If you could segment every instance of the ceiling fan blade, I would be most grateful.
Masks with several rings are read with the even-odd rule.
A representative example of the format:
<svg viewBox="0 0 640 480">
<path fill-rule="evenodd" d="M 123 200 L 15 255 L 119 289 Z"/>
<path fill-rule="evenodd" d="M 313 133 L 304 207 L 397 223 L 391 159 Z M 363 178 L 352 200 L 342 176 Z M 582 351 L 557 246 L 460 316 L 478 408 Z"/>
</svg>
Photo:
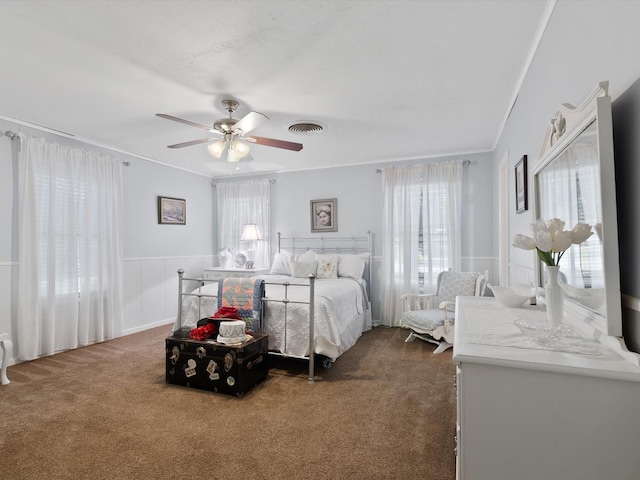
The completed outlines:
<svg viewBox="0 0 640 480">
<path fill-rule="evenodd" d="M 240 130 L 244 134 L 248 133 L 262 124 L 267 120 L 270 120 L 267 116 L 261 113 L 252 111 L 237 122 L 235 124 L 233 127 L 234 132 Z"/>
<path fill-rule="evenodd" d="M 249 137 L 244 137 L 244 139 L 250 142 L 262 145 L 285 149 L 294 151 L 298 151 L 302 150 L 303 146 L 302 144 L 280 140 L 262 137 L 254 136 Z"/>
<path fill-rule="evenodd" d="M 166 114 L 161 114 L 157 113 L 156 116 L 170 120 L 171 120 L 202 129 L 209 131 L 216 134 L 216 130 L 215 130 L 211 127 L 207 127 L 207 126 L 196 123 Z"/>
<path fill-rule="evenodd" d="M 171 145 L 170 145 L 166 148 L 170 148 L 174 149 L 177 148 L 181 148 L 190 146 L 209 142 L 216 140 L 218 140 L 219 139 L 215 137 L 213 138 L 209 138 L 194 140 L 182 143 Z"/>
</svg>

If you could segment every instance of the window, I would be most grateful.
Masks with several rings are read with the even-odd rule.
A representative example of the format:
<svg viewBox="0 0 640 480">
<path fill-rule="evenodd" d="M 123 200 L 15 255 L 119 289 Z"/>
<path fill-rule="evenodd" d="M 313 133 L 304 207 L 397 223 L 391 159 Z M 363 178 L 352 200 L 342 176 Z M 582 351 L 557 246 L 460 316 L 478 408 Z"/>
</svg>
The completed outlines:
<svg viewBox="0 0 640 480">
<path fill-rule="evenodd" d="M 216 185 L 218 228 L 217 236 L 219 249 L 230 249 L 233 253 L 240 252 L 246 252 L 250 249 L 254 250 L 255 267 L 267 267 L 270 262 L 269 250 L 270 226 L 270 188 L 271 182 L 267 179 L 257 181 L 235 182 L 220 183 Z M 244 225 L 249 223 L 257 224 L 262 240 L 251 245 L 247 242 L 242 242 L 241 237 Z"/>
<path fill-rule="evenodd" d="M 97 290 L 98 286 L 100 231 L 106 220 L 104 212 L 99 212 L 97 184 L 86 184 L 75 179 L 63 178 L 52 178 L 40 172 L 35 177 L 39 200 L 39 230 L 40 234 L 39 251 L 39 281 L 41 291 L 47 291 L 46 285 L 53 280 L 56 295 L 74 293 L 80 294 L 83 289 Z M 51 266 L 50 262 L 54 264 L 53 277 L 49 274 Z M 86 222 L 88 228 L 82 228 L 82 222 Z"/>
<path fill-rule="evenodd" d="M 434 291 L 438 274 L 449 269 L 460 270 L 460 212 L 462 177 L 462 161 L 410 166 L 384 168 L 383 191 L 384 199 L 383 220 L 383 306 L 381 314 L 383 325 L 395 326 L 400 316 L 400 296 L 405 293 L 418 293 Z"/>
<path fill-rule="evenodd" d="M 19 213 L 18 324 L 19 358 L 27 360 L 115 337 L 121 333 L 123 319 L 122 296 L 122 254 L 120 224 L 122 205 L 122 163 L 99 153 L 31 138 L 20 134 L 21 147 L 18 153 L 19 179 Z"/>
</svg>

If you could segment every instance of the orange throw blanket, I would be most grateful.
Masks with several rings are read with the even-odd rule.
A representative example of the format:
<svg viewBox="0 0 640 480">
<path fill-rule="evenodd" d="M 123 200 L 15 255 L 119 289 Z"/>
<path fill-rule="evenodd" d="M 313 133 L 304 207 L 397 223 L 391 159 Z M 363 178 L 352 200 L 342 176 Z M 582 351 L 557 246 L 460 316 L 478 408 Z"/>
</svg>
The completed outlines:
<svg viewBox="0 0 640 480">
<path fill-rule="evenodd" d="M 247 325 L 247 332 L 260 333 L 260 323 L 262 304 L 262 298 L 264 295 L 264 281 L 254 277 L 249 278 L 243 277 L 229 277 L 221 280 L 218 285 L 218 308 L 231 307 L 235 308 L 242 319 Z"/>
</svg>

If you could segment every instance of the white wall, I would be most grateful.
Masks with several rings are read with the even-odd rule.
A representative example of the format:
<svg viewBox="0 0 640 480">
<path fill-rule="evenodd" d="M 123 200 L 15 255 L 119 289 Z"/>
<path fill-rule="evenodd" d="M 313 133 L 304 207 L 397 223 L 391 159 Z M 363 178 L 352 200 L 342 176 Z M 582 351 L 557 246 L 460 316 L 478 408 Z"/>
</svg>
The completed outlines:
<svg viewBox="0 0 640 480">
<path fill-rule="evenodd" d="M 214 195 L 210 178 L 167 167 L 145 160 L 134 158 L 127 158 L 131 165 L 123 170 L 123 180 L 125 212 L 123 226 L 123 245 L 125 258 L 208 255 L 212 255 L 215 230 L 213 221 Z M 157 208 L 157 195 L 186 199 L 186 225 L 158 225 Z"/>
<path fill-rule="evenodd" d="M 272 225 L 272 236 L 279 232 L 286 236 L 324 236 L 347 237 L 364 235 L 369 229 L 373 234 L 374 260 L 372 269 L 373 281 L 371 296 L 374 324 L 380 317 L 380 291 L 382 223 L 382 175 L 375 170 L 387 164 L 354 166 L 275 174 L 262 177 L 276 180 L 271 189 L 273 206 Z M 401 163 L 414 164 L 459 159 L 471 161 L 470 165 L 464 167 L 462 217 L 463 230 L 462 251 L 463 269 L 489 271 L 491 280 L 498 276 L 494 251 L 493 172 L 492 153 L 480 153 L 433 158 Z M 338 213 L 338 233 L 311 234 L 310 209 L 310 200 L 337 197 Z M 215 181 L 221 183 L 227 179 L 220 179 Z"/>
<path fill-rule="evenodd" d="M 560 103 L 580 104 L 600 81 L 609 81 L 609 92 L 613 101 L 612 107 L 614 119 L 621 118 L 616 100 L 628 90 L 640 76 L 640 64 L 637 60 L 637 48 L 640 43 L 640 30 L 636 27 L 640 15 L 640 2 L 614 1 L 572 2 L 558 1 L 494 154 L 495 166 L 508 153 L 511 169 L 524 153 L 536 159 L 541 148 L 546 127 Z M 638 281 L 640 250 L 637 241 L 632 247 L 624 239 L 620 242 L 626 250 L 619 253 L 624 262 L 635 261 L 635 268 L 621 275 L 622 293 L 628 296 L 623 314 L 623 326 L 628 346 L 637 351 L 640 346 L 640 329 L 638 325 L 638 312 L 628 306 L 638 304 L 633 300 L 640 296 Z M 621 125 L 614 124 L 616 177 L 627 179 L 639 185 L 640 171 L 630 168 L 631 163 L 636 164 L 640 148 L 625 154 L 634 157 L 633 162 L 620 156 L 622 149 L 616 131 Z M 534 272 L 531 252 L 510 248 L 510 274 L 519 281 Z M 533 218 L 531 212 L 515 215 L 515 205 L 510 204 L 509 237 L 517 233 L 526 233 Z M 633 222 L 638 233 L 638 209 L 618 198 L 619 223 Z M 631 100 L 631 114 L 621 117 L 632 122 L 635 136 L 640 129 L 640 118 L 632 113 L 639 110 L 638 103 Z M 510 185 L 509 198 L 515 198 L 513 181 Z M 629 231 L 622 230 L 621 234 L 629 235 Z"/>
<path fill-rule="evenodd" d="M 47 139 L 51 141 L 104 152 L 129 164 L 123 171 L 124 218 L 123 224 L 124 288 L 124 333 L 126 334 L 175 321 L 177 310 L 177 270 L 182 267 L 188 276 L 201 276 L 202 269 L 213 264 L 214 241 L 213 192 L 209 178 L 171 168 L 146 160 L 37 130 L 0 119 L 0 134 L 9 130 Z M 0 221 L 4 226 L 0 231 L 0 332 L 11 333 L 14 345 L 14 357 L 17 357 L 16 317 L 18 258 L 16 229 L 18 205 L 16 182 L 17 171 L 15 150 L 17 143 L 2 135 L 0 143 Z M 187 202 L 187 225 L 159 225 L 157 221 L 157 195 L 185 198 Z"/>
<path fill-rule="evenodd" d="M 213 208 L 213 190 L 209 178 L 170 168 L 146 160 L 130 159 L 131 165 L 124 169 L 123 175 L 125 212 L 123 225 L 124 287 L 125 296 L 124 303 L 125 333 L 130 333 L 175 320 L 177 310 L 177 269 L 184 268 L 186 277 L 201 277 L 203 268 L 213 265 L 214 240 L 215 234 Z M 174 225 L 158 224 L 157 213 L 157 195 L 186 199 L 186 225 Z"/>
</svg>

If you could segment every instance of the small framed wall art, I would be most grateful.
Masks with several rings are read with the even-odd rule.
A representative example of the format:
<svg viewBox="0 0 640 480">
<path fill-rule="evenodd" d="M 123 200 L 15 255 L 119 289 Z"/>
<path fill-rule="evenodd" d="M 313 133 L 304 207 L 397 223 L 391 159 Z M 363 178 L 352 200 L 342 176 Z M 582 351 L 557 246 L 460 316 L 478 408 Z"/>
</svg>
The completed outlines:
<svg viewBox="0 0 640 480">
<path fill-rule="evenodd" d="M 515 170 L 515 184 L 516 206 L 516 213 L 519 214 L 525 212 L 528 208 L 528 189 L 527 185 L 528 181 L 527 172 L 527 157 L 525 154 L 516 165 Z"/>
<path fill-rule="evenodd" d="M 158 196 L 158 223 L 162 224 L 186 225 L 186 200 L 177 198 Z"/>
<path fill-rule="evenodd" d="M 325 199 L 311 200 L 310 205 L 311 233 L 326 232 L 337 232 L 337 198 Z"/>
</svg>

